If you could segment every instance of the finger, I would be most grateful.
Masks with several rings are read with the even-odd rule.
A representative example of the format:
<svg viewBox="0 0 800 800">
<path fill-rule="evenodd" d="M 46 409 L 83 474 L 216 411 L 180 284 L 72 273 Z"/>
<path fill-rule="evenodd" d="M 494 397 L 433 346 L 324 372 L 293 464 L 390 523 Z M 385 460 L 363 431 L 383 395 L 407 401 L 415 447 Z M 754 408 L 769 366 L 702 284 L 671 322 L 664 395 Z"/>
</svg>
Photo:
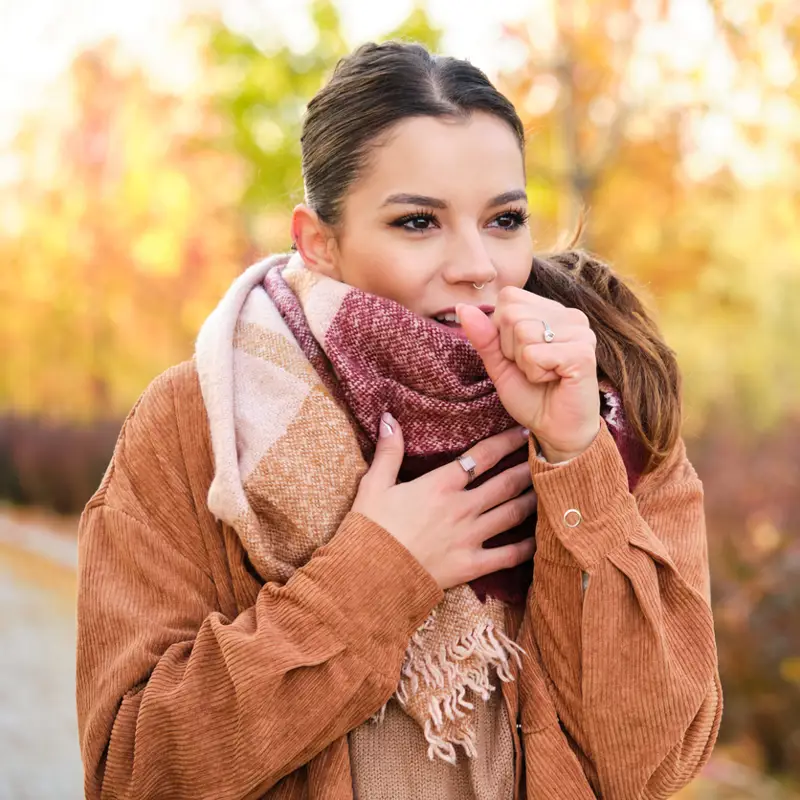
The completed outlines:
<svg viewBox="0 0 800 800">
<path fill-rule="evenodd" d="M 505 305 L 500 309 L 495 311 L 493 319 L 500 334 L 500 343 L 503 354 L 507 359 L 514 361 L 514 330 L 516 326 L 516 322 L 518 318 L 515 313 L 515 309 L 524 310 L 519 306 L 513 306 Z"/>
<path fill-rule="evenodd" d="M 532 486 L 532 477 L 529 465 L 526 462 L 506 470 L 470 492 L 470 500 L 477 503 L 478 513 L 483 513 L 519 495 Z"/>
<path fill-rule="evenodd" d="M 557 380 L 561 377 L 554 371 L 536 367 L 526 370 L 523 365 L 525 361 L 523 353 L 527 346 L 533 344 L 551 344 L 555 342 L 546 342 L 544 338 L 545 328 L 544 323 L 538 319 L 525 319 L 516 323 L 514 327 L 514 349 L 512 357 L 518 367 L 522 369 L 529 381 L 536 383 L 543 383 Z M 557 344 L 563 344 L 569 342 L 590 342 L 593 350 L 596 349 L 596 337 L 590 329 L 585 327 L 564 325 L 558 327 Z"/>
<path fill-rule="evenodd" d="M 494 548 L 482 548 L 478 555 L 476 567 L 478 571 L 476 577 L 490 574 L 502 569 L 510 569 L 528 561 L 532 560 L 536 547 L 534 537 L 515 543 Z"/>
<path fill-rule="evenodd" d="M 546 328 L 543 320 L 536 318 L 525 318 L 517 321 L 513 326 L 514 350 L 512 358 L 516 359 L 518 346 L 530 344 L 552 344 L 557 343 L 561 344 L 576 341 L 596 343 L 596 338 L 592 330 L 581 326 L 558 324 L 550 326 L 556 338 L 550 342 L 546 342 L 544 336 Z"/>
<path fill-rule="evenodd" d="M 580 326 L 586 326 L 590 324 L 588 316 L 579 309 L 565 305 L 560 302 L 517 287 L 507 286 L 500 291 L 498 302 L 498 307 L 502 309 L 516 306 L 529 310 L 533 308 L 536 315 L 540 314 L 552 325 L 556 323 Z"/>
<path fill-rule="evenodd" d="M 397 479 L 404 455 L 404 441 L 400 425 L 387 411 L 381 417 L 379 425 L 379 434 L 372 463 L 364 478 L 368 483 L 380 488 L 389 488 L 397 483 Z"/>
<path fill-rule="evenodd" d="M 534 344 L 523 346 L 515 363 L 523 371 L 530 382 L 535 383 L 547 382 L 555 380 L 565 380 L 569 382 L 576 382 L 596 372 L 596 353 L 593 345 L 587 341 L 578 342 Z"/>
<path fill-rule="evenodd" d="M 484 542 L 499 534 L 512 529 L 526 521 L 535 512 L 537 505 L 537 494 L 533 491 L 528 491 L 488 511 L 480 517 L 477 535 L 480 542 Z"/>
<path fill-rule="evenodd" d="M 472 345 L 481 357 L 489 377 L 495 384 L 502 379 L 503 374 L 514 363 L 506 358 L 503 353 L 498 329 L 494 322 L 477 307 L 465 305 L 457 305 L 456 311 L 463 330 Z"/>
<path fill-rule="evenodd" d="M 559 376 L 553 370 L 538 369 L 533 365 L 528 369 L 521 365 L 525 364 L 524 355 L 525 350 L 528 345 L 545 343 L 544 337 L 545 325 L 541 319 L 525 319 L 517 322 L 514 327 L 513 344 L 513 352 L 511 357 L 524 373 L 530 382 L 541 383 L 557 380 Z"/>
<path fill-rule="evenodd" d="M 559 380 L 561 376 L 555 370 L 543 368 L 538 362 L 529 363 L 527 367 L 524 352 L 527 346 L 533 344 L 551 344 L 555 342 L 545 342 L 544 335 L 546 329 L 543 320 L 530 318 L 518 321 L 514 327 L 514 346 L 512 358 L 520 369 L 522 369 L 529 381 L 533 383 L 544 383 Z M 596 348 L 596 339 L 593 332 L 587 327 L 563 325 L 558 327 L 557 341 L 559 345 L 574 341 L 591 341 L 592 347 Z M 528 359 L 534 357 L 529 353 Z"/>
<path fill-rule="evenodd" d="M 546 329 L 543 319 L 565 325 L 570 310 L 559 303 L 515 287 L 503 287 L 493 319 L 500 333 L 502 351 L 507 358 L 513 360 L 517 325 L 522 322 L 533 322 L 538 325 L 541 333 Z"/>
<path fill-rule="evenodd" d="M 475 462 L 474 477 L 477 477 L 493 467 L 503 458 L 524 446 L 529 435 L 527 431 L 520 427 L 514 427 L 502 433 L 488 438 L 478 443 L 463 454 L 464 457 L 469 457 Z M 437 469 L 432 474 L 442 477 L 446 486 L 456 489 L 466 488 L 471 479 L 467 472 L 458 461 L 458 460 Z"/>
</svg>

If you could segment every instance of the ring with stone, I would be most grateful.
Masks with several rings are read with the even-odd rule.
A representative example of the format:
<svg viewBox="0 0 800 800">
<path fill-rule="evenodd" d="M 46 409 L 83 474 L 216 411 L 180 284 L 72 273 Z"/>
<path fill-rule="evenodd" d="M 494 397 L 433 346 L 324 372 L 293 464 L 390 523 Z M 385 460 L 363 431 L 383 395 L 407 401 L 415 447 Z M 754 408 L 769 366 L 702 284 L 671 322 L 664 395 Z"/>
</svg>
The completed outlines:
<svg viewBox="0 0 800 800">
<path fill-rule="evenodd" d="M 468 482 L 472 482 L 476 477 L 475 472 L 477 465 L 473 458 L 468 455 L 461 455 L 456 459 L 464 471 L 467 473 L 469 480 Z"/>
</svg>

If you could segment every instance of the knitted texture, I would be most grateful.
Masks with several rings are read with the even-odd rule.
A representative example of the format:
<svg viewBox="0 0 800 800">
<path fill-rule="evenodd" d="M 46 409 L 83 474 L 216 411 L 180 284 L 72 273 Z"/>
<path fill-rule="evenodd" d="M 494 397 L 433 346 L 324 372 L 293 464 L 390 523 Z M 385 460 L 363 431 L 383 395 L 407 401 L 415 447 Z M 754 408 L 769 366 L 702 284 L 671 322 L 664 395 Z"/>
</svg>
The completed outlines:
<svg viewBox="0 0 800 800">
<path fill-rule="evenodd" d="M 389 409 L 402 426 L 407 457 L 400 478 L 416 476 L 450 461 L 478 441 L 513 426 L 478 355 L 468 342 L 396 303 L 309 271 L 298 256 L 276 256 L 250 268 L 236 281 L 200 331 L 195 358 L 209 418 L 216 469 L 209 495 L 209 509 L 238 532 L 255 567 L 263 579 L 284 581 L 335 533 L 350 507 L 375 447 L 381 414 Z M 453 588 L 410 641 L 395 698 L 423 730 L 430 755 L 455 764 L 458 745 L 471 757 L 478 753 L 473 704 L 487 701 L 495 688 L 492 676 L 511 682 L 510 660 L 519 660 L 519 647 L 505 634 L 502 600 L 523 601 L 532 572 L 528 563 L 526 580 L 519 586 L 523 570 L 508 571 L 511 590 L 490 576 L 481 584 Z M 503 542 L 531 535 L 532 521 L 501 537 Z M 521 447 L 510 463 L 526 461 L 528 447 Z"/>
<path fill-rule="evenodd" d="M 256 265 L 240 276 L 199 333 L 196 359 L 210 426 L 216 471 L 209 493 L 209 507 L 216 516 L 236 529 L 257 571 L 265 581 L 285 581 L 335 534 L 351 505 L 374 448 L 381 413 L 390 408 L 402 425 L 409 459 L 434 457 L 430 467 L 450 460 L 477 441 L 512 426 L 474 350 L 467 343 L 393 303 L 308 271 L 297 256 L 288 264 L 280 257 Z M 481 599 L 466 585 L 449 590 L 436 610 L 410 640 L 395 698 L 425 733 L 429 756 L 455 763 L 457 745 L 472 757 L 478 748 L 472 712 L 476 701 L 487 701 L 493 689 L 491 675 L 510 681 L 509 659 L 519 659 L 517 645 L 505 635 L 502 605 L 495 599 Z M 524 462 L 528 449 L 520 447 L 518 462 Z"/>
</svg>

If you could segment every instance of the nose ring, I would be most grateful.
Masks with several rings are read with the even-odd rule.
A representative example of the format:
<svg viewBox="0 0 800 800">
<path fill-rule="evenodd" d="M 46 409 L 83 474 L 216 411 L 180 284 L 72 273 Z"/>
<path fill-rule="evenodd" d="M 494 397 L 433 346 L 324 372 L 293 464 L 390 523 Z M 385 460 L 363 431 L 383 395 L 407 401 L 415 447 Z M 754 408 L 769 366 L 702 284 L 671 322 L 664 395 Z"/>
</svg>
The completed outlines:
<svg viewBox="0 0 800 800">
<path fill-rule="evenodd" d="M 480 284 L 473 282 L 473 284 L 472 284 L 475 289 L 479 290 L 484 288 L 486 284 L 484 283 L 480 283 Z"/>
</svg>

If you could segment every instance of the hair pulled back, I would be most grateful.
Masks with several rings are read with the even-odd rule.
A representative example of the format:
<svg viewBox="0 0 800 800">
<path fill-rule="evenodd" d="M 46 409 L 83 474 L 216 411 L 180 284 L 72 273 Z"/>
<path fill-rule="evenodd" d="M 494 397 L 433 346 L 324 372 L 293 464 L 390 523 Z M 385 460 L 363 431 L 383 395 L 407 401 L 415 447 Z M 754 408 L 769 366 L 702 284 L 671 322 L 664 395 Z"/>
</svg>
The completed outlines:
<svg viewBox="0 0 800 800">
<path fill-rule="evenodd" d="M 464 119 L 476 112 L 488 113 L 510 125 L 524 155 L 526 131 L 512 103 L 493 86 L 483 71 L 464 60 L 434 55 L 420 44 L 391 41 L 379 44 L 367 43 L 339 61 L 329 81 L 312 99 L 305 114 L 301 139 L 302 165 L 306 202 L 326 225 L 335 226 L 341 221 L 343 201 L 352 185 L 368 167 L 370 153 L 400 120 L 418 117 Z M 676 359 L 638 297 L 609 266 L 582 250 L 570 249 L 564 252 L 534 257 L 526 289 L 585 312 L 597 337 L 598 376 L 611 382 L 621 394 L 628 423 L 646 453 L 646 472 L 656 467 L 674 447 L 680 434 L 681 417 L 680 380 Z"/>
</svg>

